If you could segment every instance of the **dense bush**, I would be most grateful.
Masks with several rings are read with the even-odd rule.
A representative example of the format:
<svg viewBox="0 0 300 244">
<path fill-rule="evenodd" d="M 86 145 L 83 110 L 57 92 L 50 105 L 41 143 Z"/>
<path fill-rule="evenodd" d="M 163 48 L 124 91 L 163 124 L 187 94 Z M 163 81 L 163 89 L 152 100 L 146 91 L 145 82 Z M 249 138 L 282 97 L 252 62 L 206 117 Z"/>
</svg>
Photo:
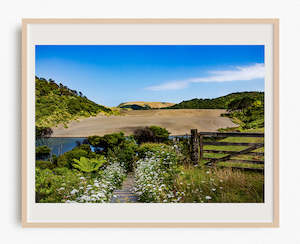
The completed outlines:
<svg viewBox="0 0 300 244">
<path fill-rule="evenodd" d="M 35 135 L 37 139 L 45 137 L 50 137 L 53 132 L 53 130 L 51 128 L 47 127 L 42 127 L 36 126 L 35 129 Z"/>
<path fill-rule="evenodd" d="M 118 133 L 108 134 L 101 137 L 99 136 L 94 136 L 88 137 L 88 141 L 91 145 L 97 149 L 101 149 L 101 153 L 102 153 L 112 160 L 117 162 L 121 162 L 124 163 L 125 168 L 127 171 L 131 171 L 133 167 L 133 164 L 135 160 L 137 145 L 133 137 L 126 137 L 123 132 Z"/>
<path fill-rule="evenodd" d="M 144 159 L 148 154 L 154 154 L 165 148 L 169 148 L 164 144 L 154 143 L 143 143 L 145 144 L 140 145 L 137 151 L 138 155 L 138 156 L 140 159 Z"/>
<path fill-rule="evenodd" d="M 36 202 L 45 202 L 49 203 L 54 202 L 64 202 L 68 199 L 68 195 L 75 187 L 79 186 L 82 181 L 80 178 L 82 175 L 78 172 L 64 168 L 60 168 L 60 170 L 54 171 L 48 169 L 44 169 L 36 168 L 35 172 Z"/>
<path fill-rule="evenodd" d="M 57 166 L 52 162 L 48 161 L 44 161 L 38 160 L 36 161 L 36 165 L 34 165 L 38 168 L 43 169 L 53 169 Z"/>
<path fill-rule="evenodd" d="M 124 141 L 119 144 L 119 145 L 109 149 L 107 153 L 107 157 L 111 158 L 113 161 L 122 162 L 124 165 L 124 167 L 128 172 L 133 170 L 133 165 L 137 159 L 136 156 L 136 152 L 138 147 L 134 139 L 130 137 Z"/>
<path fill-rule="evenodd" d="M 63 154 L 58 157 L 57 162 L 58 167 L 63 167 L 72 168 L 73 160 L 75 159 L 80 160 L 81 157 L 88 157 L 88 152 L 82 149 L 78 148 L 74 148 L 74 149 Z"/>
<path fill-rule="evenodd" d="M 158 143 L 167 142 L 169 139 L 169 135 L 170 133 L 164 128 L 162 128 L 158 126 L 151 126 L 149 127 L 141 128 L 134 131 L 134 137 L 135 139 L 139 144 L 147 142 L 154 142 Z"/>
<path fill-rule="evenodd" d="M 109 151 L 107 150 L 118 146 L 123 142 L 127 139 L 126 138 L 123 132 L 121 132 L 117 133 L 107 134 L 103 136 L 89 136 L 88 139 L 89 144 L 96 148 L 102 149 L 105 152 Z"/>
<path fill-rule="evenodd" d="M 50 148 L 45 145 L 41 146 L 36 147 L 36 159 L 38 160 L 42 159 L 46 159 L 49 158 L 51 150 Z"/>
<path fill-rule="evenodd" d="M 254 100 L 250 98 L 249 99 L 245 98 L 234 100 L 230 103 L 230 109 L 229 114 L 225 115 L 233 118 L 237 118 L 241 123 L 241 127 L 244 129 L 259 128 L 263 128 L 264 126 L 264 102 L 259 100 Z"/>
<path fill-rule="evenodd" d="M 243 98 L 238 98 L 231 101 L 228 105 L 228 110 L 230 111 L 243 110 L 250 107 L 253 103 L 254 103 L 255 99 L 251 97 L 241 97 Z"/>
</svg>

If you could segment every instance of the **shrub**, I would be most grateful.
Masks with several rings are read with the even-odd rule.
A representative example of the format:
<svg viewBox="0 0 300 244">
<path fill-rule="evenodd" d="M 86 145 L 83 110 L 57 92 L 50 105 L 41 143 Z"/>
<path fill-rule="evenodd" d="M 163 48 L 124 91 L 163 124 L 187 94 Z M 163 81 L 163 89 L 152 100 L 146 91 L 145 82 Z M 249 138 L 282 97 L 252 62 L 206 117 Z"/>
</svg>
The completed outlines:
<svg viewBox="0 0 300 244">
<path fill-rule="evenodd" d="M 99 149 L 100 148 L 102 149 L 102 153 L 115 162 L 119 162 L 124 163 L 124 166 L 127 171 L 131 171 L 133 168 L 133 164 L 135 160 L 137 145 L 133 137 L 129 136 L 130 137 L 126 137 L 123 132 L 118 133 L 108 134 L 101 137 L 99 136 L 94 136 L 88 137 L 89 144 Z"/>
<path fill-rule="evenodd" d="M 38 160 L 37 162 L 36 160 L 36 167 L 40 168 L 41 169 L 52 169 L 56 167 L 57 166 L 53 163 L 49 161 L 42 161 Z"/>
<path fill-rule="evenodd" d="M 169 136 L 170 134 L 167 129 L 157 126 L 150 126 L 149 129 L 153 132 L 154 136 L 154 142 L 165 142 L 169 140 Z"/>
<path fill-rule="evenodd" d="M 80 144 L 82 145 L 78 145 L 76 148 L 76 149 L 80 149 L 85 151 L 89 153 L 90 152 L 92 152 L 91 149 L 90 145 L 86 144 Z"/>
<path fill-rule="evenodd" d="M 35 129 L 36 138 L 39 139 L 37 138 L 47 137 L 52 136 L 50 135 L 54 132 L 53 131 L 51 128 L 47 127 L 42 127 L 36 126 Z"/>
<path fill-rule="evenodd" d="M 57 166 L 60 167 L 65 167 L 72 168 L 73 160 L 73 159 L 77 159 L 78 160 L 82 157 L 88 157 L 88 152 L 82 149 L 74 148 L 73 150 L 69 151 L 58 157 L 57 162 Z"/>
<path fill-rule="evenodd" d="M 169 147 L 164 144 L 152 143 L 145 143 L 141 145 L 140 145 L 137 151 L 139 158 L 144 158 L 149 154 L 154 154 L 164 149 L 167 150 Z"/>
<path fill-rule="evenodd" d="M 133 138 L 129 137 L 129 138 L 121 143 L 119 143 L 121 144 L 110 149 L 108 149 L 107 156 L 109 158 L 113 160 L 113 161 L 122 162 L 126 171 L 132 171 L 133 169 L 133 165 L 136 160 L 136 152 L 138 147 L 136 143 Z"/>
<path fill-rule="evenodd" d="M 36 147 L 36 159 L 47 159 L 50 155 L 51 149 L 45 145 L 41 146 Z"/>
<path fill-rule="evenodd" d="M 135 140 L 140 144 L 142 143 L 149 142 L 154 142 L 158 143 L 167 142 L 169 139 L 169 135 L 170 133 L 164 128 L 162 128 L 158 126 L 152 126 L 148 127 L 142 128 L 135 130 L 134 135 Z"/>
<path fill-rule="evenodd" d="M 134 137 L 136 141 L 140 144 L 148 142 L 154 142 L 154 136 L 153 131 L 148 127 L 144 127 L 146 128 L 140 128 L 135 130 L 134 133 Z"/>
<path fill-rule="evenodd" d="M 123 132 L 118 132 L 120 133 L 114 133 L 105 135 L 101 137 L 102 136 L 92 136 L 88 137 L 88 140 L 89 144 L 96 148 L 102 148 L 104 152 L 107 152 L 108 150 L 120 145 L 120 144 L 126 140 L 126 138 Z"/>
<path fill-rule="evenodd" d="M 81 176 L 78 172 L 64 168 L 60 170 L 62 174 L 57 174 L 49 169 L 41 169 L 37 167 L 35 172 L 35 180 L 36 202 L 45 202 L 49 203 L 54 202 L 62 202 L 66 201 L 69 197 L 70 192 L 76 187 L 80 185 L 81 181 L 80 176 Z"/>
<path fill-rule="evenodd" d="M 54 154 L 52 154 L 52 157 L 50 161 L 56 166 L 57 166 L 57 159 L 58 159 L 56 155 Z"/>
</svg>

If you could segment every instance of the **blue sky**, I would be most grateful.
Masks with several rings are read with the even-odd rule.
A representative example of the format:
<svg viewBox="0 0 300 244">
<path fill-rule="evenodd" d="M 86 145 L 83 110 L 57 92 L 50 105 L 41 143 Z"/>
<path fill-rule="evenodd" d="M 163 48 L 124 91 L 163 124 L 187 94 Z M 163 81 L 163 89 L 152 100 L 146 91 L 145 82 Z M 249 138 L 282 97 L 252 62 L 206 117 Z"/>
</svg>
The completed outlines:
<svg viewBox="0 0 300 244">
<path fill-rule="evenodd" d="M 130 101 L 159 101 L 176 103 L 194 98 L 211 98 L 225 95 L 232 92 L 245 91 L 264 91 L 264 45 L 224 45 L 220 46 L 210 45 L 177 45 L 141 46 L 136 45 L 116 46 L 97 45 L 93 46 L 79 45 L 36 45 L 36 76 L 54 80 L 58 83 L 60 82 L 72 89 L 80 91 L 90 99 L 100 104 L 108 106 L 116 106 L 123 102 Z"/>
</svg>

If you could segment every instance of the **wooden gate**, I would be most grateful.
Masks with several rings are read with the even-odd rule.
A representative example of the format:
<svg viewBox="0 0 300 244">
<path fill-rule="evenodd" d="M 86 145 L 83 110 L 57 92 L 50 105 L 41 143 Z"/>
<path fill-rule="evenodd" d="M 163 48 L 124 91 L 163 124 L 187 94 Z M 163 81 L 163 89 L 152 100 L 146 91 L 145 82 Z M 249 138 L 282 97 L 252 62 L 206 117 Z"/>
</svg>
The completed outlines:
<svg viewBox="0 0 300 244">
<path fill-rule="evenodd" d="M 264 147 L 264 143 L 256 143 L 234 142 L 211 141 L 205 139 L 211 137 L 217 138 L 236 137 L 264 137 L 264 133 L 250 133 L 228 132 L 202 132 L 198 133 L 196 129 L 192 129 L 191 132 L 191 158 L 193 162 L 198 163 L 199 159 L 207 160 L 206 165 L 212 166 L 219 162 L 229 161 L 238 163 L 257 164 L 264 164 L 264 161 L 260 160 L 254 160 L 234 159 L 231 158 L 241 155 L 264 156 L 264 152 L 252 152 L 259 148 Z M 248 148 L 243 149 L 239 151 L 219 150 L 210 150 L 204 149 L 204 145 L 225 146 L 243 146 Z M 215 153 L 225 154 L 227 155 L 219 158 L 208 158 L 204 157 L 204 153 Z M 200 154 L 198 151 L 200 148 Z"/>
</svg>

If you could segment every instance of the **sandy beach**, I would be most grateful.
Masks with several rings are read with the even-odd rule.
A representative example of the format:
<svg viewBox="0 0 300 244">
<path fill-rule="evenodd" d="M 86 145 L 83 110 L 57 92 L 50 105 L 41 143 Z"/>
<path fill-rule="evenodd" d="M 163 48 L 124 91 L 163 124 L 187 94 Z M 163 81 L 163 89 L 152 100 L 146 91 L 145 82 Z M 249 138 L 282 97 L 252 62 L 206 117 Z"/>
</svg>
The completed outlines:
<svg viewBox="0 0 300 244">
<path fill-rule="evenodd" d="M 220 128 L 232 127 L 236 125 L 228 118 L 219 116 L 226 111 L 225 110 L 213 109 L 174 109 L 170 110 L 134 110 L 125 112 L 122 116 L 107 116 L 99 115 L 95 117 L 86 118 L 74 121 L 68 124 L 68 128 L 64 128 L 61 124 L 57 127 L 53 128 L 53 137 L 85 137 L 95 135 L 101 136 L 107 134 L 122 131 L 126 134 L 132 134 L 135 129 L 147 126 L 156 125 L 166 128 L 172 135 L 179 135 L 190 134 L 190 130 L 195 128 L 199 131 L 215 131 Z"/>
</svg>

